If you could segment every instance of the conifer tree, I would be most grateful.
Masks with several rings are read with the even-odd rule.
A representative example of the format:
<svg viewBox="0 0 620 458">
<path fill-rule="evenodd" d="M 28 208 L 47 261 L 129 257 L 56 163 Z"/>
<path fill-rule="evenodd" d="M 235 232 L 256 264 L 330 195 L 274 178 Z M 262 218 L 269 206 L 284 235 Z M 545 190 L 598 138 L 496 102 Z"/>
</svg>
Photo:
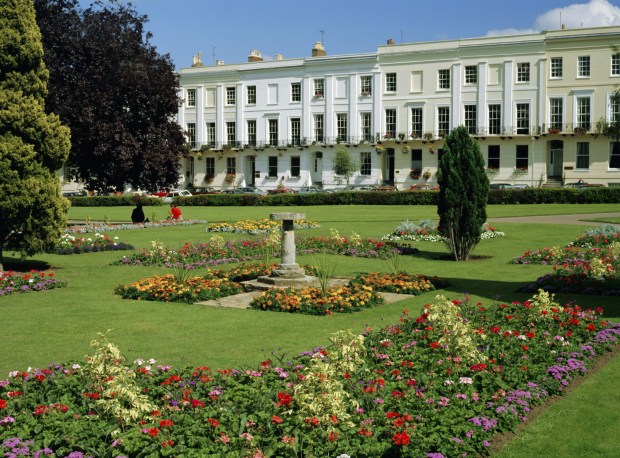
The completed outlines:
<svg viewBox="0 0 620 458">
<path fill-rule="evenodd" d="M 485 171 L 483 158 L 478 145 L 470 136 L 466 128 L 462 126 L 449 133 L 445 143 L 444 153 L 439 163 L 438 175 L 438 181 L 440 188 L 438 199 L 439 230 L 441 235 L 446 238 L 448 247 L 456 260 L 467 260 L 471 252 L 481 239 L 482 226 L 486 221 L 486 207 L 489 190 L 489 181 Z"/>
<path fill-rule="evenodd" d="M 0 271 L 3 271 L 3 251 L 12 250 L 28 256 L 52 248 L 66 225 L 67 200 L 61 197 L 59 180 L 55 173 L 66 161 L 70 147 L 70 136 L 69 129 L 61 125 L 58 116 L 45 114 L 44 104 L 47 88 L 48 73 L 43 62 L 43 52 L 40 33 L 35 20 L 35 12 L 31 0 L 0 0 Z"/>
</svg>

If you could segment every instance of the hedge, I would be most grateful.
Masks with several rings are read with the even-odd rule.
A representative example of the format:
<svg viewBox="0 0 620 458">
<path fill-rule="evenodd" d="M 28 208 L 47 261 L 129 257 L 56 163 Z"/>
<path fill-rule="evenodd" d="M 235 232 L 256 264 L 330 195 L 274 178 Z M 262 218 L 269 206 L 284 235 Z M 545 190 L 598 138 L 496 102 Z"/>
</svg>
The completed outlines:
<svg viewBox="0 0 620 458">
<path fill-rule="evenodd" d="M 181 206 L 303 206 L 326 205 L 436 205 L 438 191 L 386 192 L 354 191 L 351 192 L 317 193 L 311 194 L 280 194 L 262 197 L 256 195 L 210 194 L 178 198 L 174 201 Z M 620 187 L 598 187 L 583 189 L 561 188 L 490 189 L 488 200 L 488 204 L 545 204 L 558 203 L 571 204 L 594 203 L 620 203 Z M 137 200 L 129 196 L 97 196 L 95 197 L 69 197 L 73 206 L 134 206 Z M 160 198 L 142 198 L 143 205 L 165 205 Z"/>
</svg>

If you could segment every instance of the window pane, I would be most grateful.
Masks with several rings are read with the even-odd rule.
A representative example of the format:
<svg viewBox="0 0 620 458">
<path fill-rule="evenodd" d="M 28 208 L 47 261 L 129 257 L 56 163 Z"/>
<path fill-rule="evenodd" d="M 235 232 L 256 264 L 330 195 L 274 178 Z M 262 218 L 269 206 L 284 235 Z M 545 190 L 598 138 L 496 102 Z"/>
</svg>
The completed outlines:
<svg viewBox="0 0 620 458">
<path fill-rule="evenodd" d="M 589 169 L 589 142 L 577 142 L 576 159 L 576 168 L 579 169 L 585 170 Z"/>
<path fill-rule="evenodd" d="M 488 158 L 487 167 L 488 169 L 497 170 L 500 168 L 500 145 L 488 145 Z"/>
</svg>

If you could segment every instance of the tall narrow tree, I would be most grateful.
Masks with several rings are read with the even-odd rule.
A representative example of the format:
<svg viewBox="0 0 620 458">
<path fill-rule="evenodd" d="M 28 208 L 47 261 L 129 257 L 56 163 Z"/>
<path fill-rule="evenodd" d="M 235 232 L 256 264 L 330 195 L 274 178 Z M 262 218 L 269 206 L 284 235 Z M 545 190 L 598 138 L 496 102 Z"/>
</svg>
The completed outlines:
<svg viewBox="0 0 620 458">
<path fill-rule="evenodd" d="M 483 225 L 486 221 L 486 207 L 489 190 L 489 181 L 484 168 L 484 161 L 478 145 L 470 136 L 466 128 L 462 126 L 449 133 L 445 143 L 444 154 L 440 160 L 437 177 L 440 188 L 438 199 L 439 228 L 440 234 L 446 238 L 448 247 L 456 260 L 467 260 L 472 250 L 480 241 Z"/>
<path fill-rule="evenodd" d="M 3 270 L 3 253 L 7 250 L 14 250 L 24 255 L 32 255 L 52 247 L 66 225 L 66 213 L 69 203 L 60 196 L 60 183 L 54 172 L 61 167 L 67 158 L 70 147 L 69 129 L 61 125 L 58 116 L 45 113 L 44 101 L 47 89 L 48 73 L 44 65 L 40 31 L 37 26 L 31 0 L 0 0 L 0 271 Z"/>
<path fill-rule="evenodd" d="M 42 33 L 46 64 L 50 70 L 50 94 L 48 98 L 48 109 L 57 113 L 72 130 L 72 147 L 69 161 L 73 177 L 84 181 L 87 188 L 103 191 L 122 190 L 125 185 L 152 190 L 173 186 L 178 181 L 180 160 L 184 152 L 185 137 L 175 120 L 179 104 L 179 81 L 169 56 L 159 54 L 149 41 L 151 35 L 144 28 L 147 18 L 138 14 L 130 5 L 118 0 L 98 1 L 83 11 L 76 0 L 34 0 L 37 18 Z"/>
</svg>

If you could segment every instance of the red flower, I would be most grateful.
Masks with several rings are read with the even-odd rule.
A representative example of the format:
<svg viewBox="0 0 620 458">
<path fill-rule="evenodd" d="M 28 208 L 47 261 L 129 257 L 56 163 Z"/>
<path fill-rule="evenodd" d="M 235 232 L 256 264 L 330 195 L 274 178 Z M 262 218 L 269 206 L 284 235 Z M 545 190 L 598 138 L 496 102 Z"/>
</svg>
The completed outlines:
<svg viewBox="0 0 620 458">
<path fill-rule="evenodd" d="M 596 329 L 595 325 L 591 323 L 586 326 L 586 330 L 591 331 L 595 331 Z"/>
<path fill-rule="evenodd" d="M 528 346 L 523 344 L 522 346 L 521 344 L 521 348 L 525 351 L 527 351 L 525 352 L 529 351 L 529 347 Z"/>
<path fill-rule="evenodd" d="M 532 332 L 530 332 L 526 334 L 526 337 L 530 339 L 533 339 L 535 336 L 536 335 Z"/>
<path fill-rule="evenodd" d="M 372 437 L 373 433 L 372 431 L 362 428 L 359 432 L 360 435 L 368 437 Z"/>
<path fill-rule="evenodd" d="M 166 440 L 161 442 L 161 446 L 164 447 L 173 446 L 175 444 L 173 440 Z"/>
<path fill-rule="evenodd" d="M 401 415 L 399 413 L 392 411 L 391 412 L 387 412 L 386 417 L 389 419 L 393 418 L 397 418 Z"/>
<path fill-rule="evenodd" d="M 210 418 L 207 420 L 210 425 L 215 428 L 215 427 L 219 426 L 220 422 L 213 418 Z"/>
<path fill-rule="evenodd" d="M 283 422 L 284 420 L 280 417 L 277 415 L 273 415 L 271 418 L 271 422 L 275 424 L 279 424 Z"/>
<path fill-rule="evenodd" d="M 399 433 L 395 433 L 392 438 L 393 442 L 397 445 L 408 445 L 410 441 L 410 437 L 407 433 L 407 432 L 404 431 Z"/>
<path fill-rule="evenodd" d="M 147 432 L 151 437 L 155 437 L 159 434 L 160 430 L 157 428 L 149 428 Z"/>
<path fill-rule="evenodd" d="M 305 423 L 308 423 L 314 426 L 318 426 L 319 422 L 319 419 L 316 417 L 312 417 L 304 420 Z"/>
<path fill-rule="evenodd" d="M 195 408 L 200 408 L 205 407 L 205 406 L 204 402 L 201 401 L 196 399 L 192 399 L 191 402 L 191 406 Z"/>
<path fill-rule="evenodd" d="M 329 436 L 329 441 L 332 442 L 337 441 L 338 437 L 339 437 L 339 433 L 334 431 L 332 431 Z"/>
<path fill-rule="evenodd" d="M 0 399 L 0 409 L 2 409 L 6 408 L 7 405 L 6 400 Z"/>
<path fill-rule="evenodd" d="M 494 326 L 490 328 L 490 332 L 493 333 L 499 334 L 501 331 L 500 327 L 496 326 Z"/>
<path fill-rule="evenodd" d="M 432 342 L 429 344 L 431 348 L 435 349 L 439 347 L 439 343 L 435 341 L 436 342 Z"/>
<path fill-rule="evenodd" d="M 174 424 L 172 420 L 167 419 L 165 420 L 160 421 L 159 425 L 163 428 L 168 427 L 172 427 Z"/>
<path fill-rule="evenodd" d="M 48 412 L 49 408 L 46 406 L 40 405 L 39 407 L 38 405 L 34 411 L 35 416 L 36 415 L 41 415 L 47 412 Z"/>
<path fill-rule="evenodd" d="M 487 369 L 487 365 L 483 363 L 479 363 L 471 366 L 470 367 L 471 370 L 476 372 L 483 371 Z"/>
<path fill-rule="evenodd" d="M 288 394 L 283 392 L 279 392 L 277 396 L 278 397 L 278 401 L 277 405 L 280 407 L 286 406 L 289 407 L 292 400 L 291 396 Z"/>
</svg>

